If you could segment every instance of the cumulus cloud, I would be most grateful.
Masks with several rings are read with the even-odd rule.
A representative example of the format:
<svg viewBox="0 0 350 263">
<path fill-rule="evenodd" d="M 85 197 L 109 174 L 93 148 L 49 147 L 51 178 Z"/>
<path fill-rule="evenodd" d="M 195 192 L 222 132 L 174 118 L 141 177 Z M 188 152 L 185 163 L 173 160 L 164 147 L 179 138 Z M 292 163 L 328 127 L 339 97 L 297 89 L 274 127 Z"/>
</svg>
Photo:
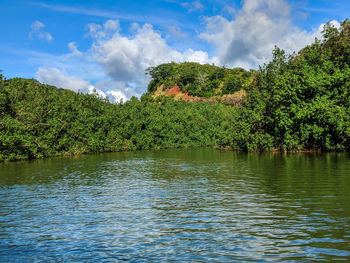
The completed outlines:
<svg viewBox="0 0 350 263">
<path fill-rule="evenodd" d="M 102 80 L 104 81 L 100 81 L 96 82 L 94 86 L 99 90 L 105 93 L 109 100 L 113 102 L 118 102 L 121 100 L 125 101 L 131 97 L 134 96 L 138 97 L 142 95 L 141 94 L 136 92 L 136 90 L 134 86 L 132 86 L 126 82 L 120 81 L 106 80 Z"/>
<path fill-rule="evenodd" d="M 112 91 L 108 91 L 107 94 L 113 97 L 114 101 L 119 101 L 117 102 L 121 101 L 125 102 L 127 99 L 126 95 L 121 91 L 119 90 L 110 90 Z"/>
<path fill-rule="evenodd" d="M 199 1 L 196 1 L 192 2 L 185 2 L 180 5 L 188 10 L 188 12 L 203 11 L 204 9 L 204 5 Z"/>
<path fill-rule="evenodd" d="M 56 68 L 46 68 L 40 67 L 42 68 L 39 68 L 36 74 L 37 79 L 41 82 L 46 84 L 53 85 L 59 88 L 69 89 L 74 91 L 76 92 L 80 91 L 81 92 L 89 92 L 90 90 L 91 85 L 89 81 L 86 81 L 77 77 L 73 76 L 69 76 L 64 72 Z"/>
<path fill-rule="evenodd" d="M 279 46 L 289 52 L 297 51 L 304 46 L 313 42 L 316 37 L 320 37 L 321 27 L 317 28 L 310 32 L 294 26 L 291 21 L 291 12 L 289 4 L 284 0 L 243 0 L 241 9 L 236 11 L 233 19 L 229 20 L 221 16 L 217 16 L 206 18 L 206 30 L 199 36 L 215 46 L 221 63 L 227 65 L 232 66 L 255 67 L 270 60 L 272 51 L 275 45 Z"/>
<path fill-rule="evenodd" d="M 109 80 L 96 82 L 93 86 L 90 82 L 75 76 L 69 76 L 64 70 L 60 70 L 54 67 L 48 68 L 40 67 L 37 72 L 36 76 L 39 81 L 46 84 L 52 85 L 57 87 L 71 90 L 77 92 L 92 94 L 104 98 L 108 98 L 112 102 L 116 102 L 125 101 L 133 96 L 139 96 L 142 94 L 137 94 L 132 87 L 128 87 L 124 82 L 118 82 Z"/>
<path fill-rule="evenodd" d="M 69 43 L 68 44 L 68 48 L 70 49 L 71 53 L 70 52 L 69 56 L 81 56 L 84 54 L 80 51 L 79 51 L 77 47 L 75 42 L 71 42 Z"/>
<path fill-rule="evenodd" d="M 36 21 L 32 23 L 30 27 L 31 29 L 30 33 L 29 34 L 29 38 L 31 39 L 35 36 L 36 36 L 40 39 L 44 39 L 50 42 L 54 39 L 53 38 L 51 34 L 42 30 L 45 26 L 42 22 L 38 21 Z"/>
<path fill-rule="evenodd" d="M 119 22 L 118 20 L 108 20 L 102 25 L 94 23 L 87 24 L 86 27 L 88 31 L 88 35 L 95 39 L 100 39 L 107 38 L 114 34 L 119 32 L 120 29 Z"/>
</svg>

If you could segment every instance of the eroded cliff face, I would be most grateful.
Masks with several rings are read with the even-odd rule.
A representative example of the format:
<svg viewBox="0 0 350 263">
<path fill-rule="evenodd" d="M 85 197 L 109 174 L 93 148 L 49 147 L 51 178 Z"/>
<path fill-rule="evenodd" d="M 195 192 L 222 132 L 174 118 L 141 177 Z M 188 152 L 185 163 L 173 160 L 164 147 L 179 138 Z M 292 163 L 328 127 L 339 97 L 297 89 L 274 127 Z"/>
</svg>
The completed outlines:
<svg viewBox="0 0 350 263">
<path fill-rule="evenodd" d="M 209 98 L 207 98 L 196 96 L 191 95 L 190 96 L 188 92 L 183 92 L 179 86 L 177 85 L 172 86 L 165 89 L 163 85 L 160 85 L 157 89 L 152 95 L 155 98 L 162 95 L 169 96 L 174 96 L 174 99 L 179 101 L 183 100 L 184 101 L 195 102 L 218 103 L 223 103 L 228 104 L 234 106 L 241 106 L 243 103 L 246 93 L 243 89 L 236 92 L 232 94 L 228 94 L 220 96 L 213 96 Z"/>
</svg>

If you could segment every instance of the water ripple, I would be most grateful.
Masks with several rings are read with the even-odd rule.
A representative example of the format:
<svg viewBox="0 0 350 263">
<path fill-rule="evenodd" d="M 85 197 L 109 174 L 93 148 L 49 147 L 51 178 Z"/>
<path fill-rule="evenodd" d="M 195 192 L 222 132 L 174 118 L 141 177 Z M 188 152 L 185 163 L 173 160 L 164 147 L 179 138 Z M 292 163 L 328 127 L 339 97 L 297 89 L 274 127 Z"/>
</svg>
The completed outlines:
<svg viewBox="0 0 350 263">
<path fill-rule="evenodd" d="M 307 155 L 255 155 L 229 152 L 223 153 L 209 149 L 173 149 L 169 150 L 129 153 L 119 153 L 6 164 L 0 167 L 0 262 L 112 262 L 119 261 L 142 262 L 316 262 L 348 260 L 350 256 L 350 209 L 349 205 L 350 163 L 347 155 L 323 155 L 311 157 Z"/>
</svg>

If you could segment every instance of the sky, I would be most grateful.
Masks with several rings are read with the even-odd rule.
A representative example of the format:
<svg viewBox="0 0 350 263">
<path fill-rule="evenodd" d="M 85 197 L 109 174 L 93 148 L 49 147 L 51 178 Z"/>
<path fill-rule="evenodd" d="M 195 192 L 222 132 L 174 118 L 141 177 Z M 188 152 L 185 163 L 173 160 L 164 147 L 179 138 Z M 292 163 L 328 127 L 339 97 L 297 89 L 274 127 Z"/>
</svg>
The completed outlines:
<svg viewBox="0 0 350 263">
<path fill-rule="evenodd" d="M 106 96 L 113 102 L 140 96 L 147 91 L 149 76 L 145 74 L 147 68 L 172 61 L 179 62 L 190 61 L 229 67 L 241 67 L 247 69 L 254 69 L 270 60 L 273 49 L 276 45 L 290 53 L 296 51 L 322 37 L 321 33 L 324 23 L 330 21 L 335 26 L 345 19 L 350 17 L 350 0 L 309 0 L 304 1 L 270 0 L 215 0 L 183 0 L 138 0 L 62 1 L 0 0 L 0 69 L 6 78 L 20 77 L 37 79 L 41 82 L 78 92 L 89 93 L 96 91 L 102 96 Z"/>
</svg>

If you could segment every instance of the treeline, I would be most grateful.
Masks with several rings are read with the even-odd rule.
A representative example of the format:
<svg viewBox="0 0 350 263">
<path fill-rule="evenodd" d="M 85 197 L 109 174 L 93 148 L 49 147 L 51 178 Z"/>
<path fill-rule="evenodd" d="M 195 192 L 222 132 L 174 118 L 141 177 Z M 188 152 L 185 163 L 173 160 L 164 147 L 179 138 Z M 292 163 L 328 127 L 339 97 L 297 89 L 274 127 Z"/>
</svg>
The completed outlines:
<svg viewBox="0 0 350 263">
<path fill-rule="evenodd" d="M 149 73 L 153 79 L 149 86 L 149 93 L 144 95 L 140 99 L 134 98 L 122 104 L 113 104 L 94 95 L 80 94 L 42 84 L 36 81 L 17 78 L 6 80 L 0 73 L 0 160 L 13 160 L 39 158 L 64 155 L 145 149 L 154 149 L 171 147 L 216 146 L 237 150 L 252 151 L 297 151 L 301 150 L 350 151 L 350 21 L 345 19 L 339 30 L 327 23 L 324 32 L 324 38 L 292 55 L 286 55 L 284 51 L 277 48 L 273 51 L 273 60 L 255 72 L 204 65 L 199 66 L 195 63 L 165 64 L 149 69 Z M 243 105 L 234 107 L 222 104 L 196 103 L 177 101 L 165 96 L 152 97 L 152 92 L 160 86 L 180 85 L 183 90 L 199 96 L 210 96 L 219 92 L 224 93 L 230 78 L 239 79 L 240 84 L 228 92 L 243 88 L 247 91 Z M 218 83 L 214 85 L 207 88 L 207 82 Z"/>
<path fill-rule="evenodd" d="M 234 120 L 235 108 L 220 104 L 178 102 L 169 97 L 162 96 L 155 99 L 148 95 L 141 96 L 141 100 L 134 98 L 123 104 L 113 104 L 94 95 L 78 94 L 68 90 L 58 89 L 52 86 L 42 84 L 35 80 L 15 78 L 7 80 L 2 79 L 0 83 L 0 160 L 14 160 L 40 158 L 54 156 L 104 152 L 177 147 L 207 146 L 216 144 L 224 138 L 230 136 L 228 127 Z"/>
<path fill-rule="evenodd" d="M 147 69 L 147 74 L 151 75 L 151 80 L 148 86 L 148 93 L 154 93 L 159 88 L 166 89 L 178 85 L 184 93 L 186 92 L 190 95 L 208 98 L 214 96 L 219 96 L 227 94 L 231 94 L 246 87 L 248 87 L 252 79 L 253 70 L 247 71 L 241 68 L 235 68 L 231 69 L 207 64 L 203 65 L 193 62 L 186 62 L 178 64 L 178 63 L 174 62 L 163 64 L 153 67 Z"/>
</svg>

